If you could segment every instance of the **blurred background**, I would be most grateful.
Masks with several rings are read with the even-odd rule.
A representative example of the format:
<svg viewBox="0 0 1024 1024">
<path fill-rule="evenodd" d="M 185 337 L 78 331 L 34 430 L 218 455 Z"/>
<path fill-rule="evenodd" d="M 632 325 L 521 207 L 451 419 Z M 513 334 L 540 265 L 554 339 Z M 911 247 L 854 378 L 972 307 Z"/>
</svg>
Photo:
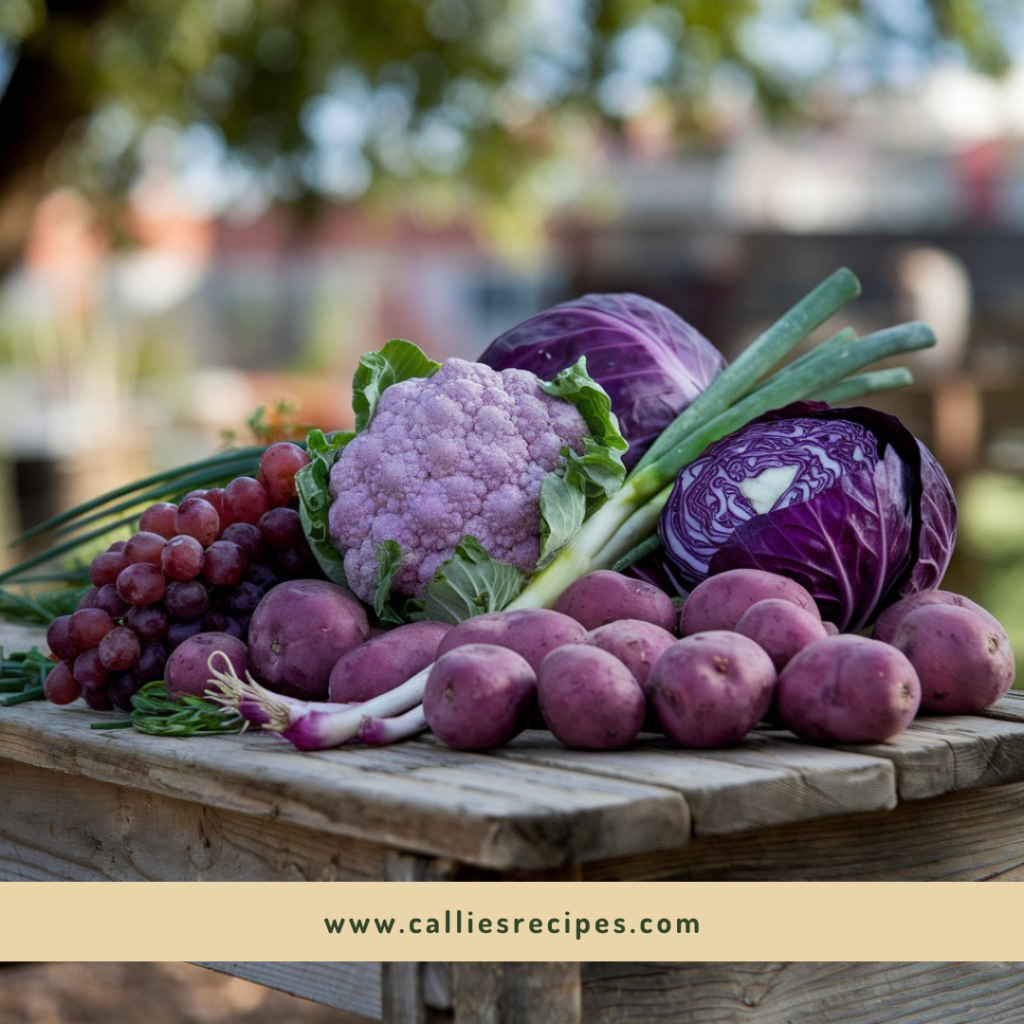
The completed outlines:
<svg viewBox="0 0 1024 1024">
<path fill-rule="evenodd" d="M 0 963 L 0 1019 L 6 1024 L 137 1024 L 141 1019 L 153 1024 L 326 1024 L 355 1024 L 366 1019 L 187 963 L 165 962 L 72 962 L 63 963 Z"/>
<path fill-rule="evenodd" d="M 207 455 L 230 433 L 242 439 L 270 424 L 335 428 L 349 422 L 348 378 L 360 353 L 396 336 L 413 339 L 435 357 L 477 355 L 497 333 L 548 305 L 587 291 L 638 291 L 674 308 L 731 356 L 831 270 L 845 263 L 861 277 L 866 292 L 843 316 L 860 330 L 921 317 L 937 330 L 938 348 L 912 358 L 915 386 L 871 402 L 897 414 L 934 450 L 953 480 L 961 506 L 961 539 L 947 583 L 995 611 L 1024 651 L 1024 77 L 1024 6 L 1017 0 L 379 0 L 371 4 L 302 0 L 0 0 L 0 568 L 16 560 L 5 540 L 45 516 L 147 472 Z"/>
</svg>

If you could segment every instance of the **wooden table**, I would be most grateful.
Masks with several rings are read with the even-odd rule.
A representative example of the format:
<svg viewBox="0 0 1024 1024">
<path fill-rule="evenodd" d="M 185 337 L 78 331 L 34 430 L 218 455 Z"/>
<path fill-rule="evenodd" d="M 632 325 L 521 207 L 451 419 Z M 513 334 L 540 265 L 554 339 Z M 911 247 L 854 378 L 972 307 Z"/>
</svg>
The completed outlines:
<svg viewBox="0 0 1024 1024">
<path fill-rule="evenodd" d="M 37 702 L 0 710 L 0 878 L 26 880 L 469 880 L 478 879 L 643 880 L 1024 880 L 1024 694 L 1014 693 L 980 716 L 923 719 L 891 744 L 823 749 L 782 731 L 758 730 L 737 748 L 705 752 L 682 751 L 651 735 L 625 753 L 564 751 L 547 733 L 529 732 L 505 748 L 485 754 L 454 752 L 429 739 L 378 749 L 357 747 L 304 755 L 266 734 L 178 740 L 87 727 L 106 716 L 76 705 L 62 709 Z M 471 1016 L 472 991 L 509 1005 L 542 994 L 554 1015 L 506 1019 L 574 1020 L 583 993 L 601 991 L 611 965 L 455 965 L 453 972 L 418 964 L 350 964 L 336 986 L 336 1005 L 395 1023 L 456 1007 L 456 1022 L 505 1018 Z M 668 990 L 696 983 L 700 965 L 647 967 L 666 974 Z M 755 965 L 748 984 L 756 987 L 783 965 Z M 638 978 L 631 965 L 617 965 L 625 978 Z M 685 1020 L 729 1021 L 713 1015 Z"/>
</svg>

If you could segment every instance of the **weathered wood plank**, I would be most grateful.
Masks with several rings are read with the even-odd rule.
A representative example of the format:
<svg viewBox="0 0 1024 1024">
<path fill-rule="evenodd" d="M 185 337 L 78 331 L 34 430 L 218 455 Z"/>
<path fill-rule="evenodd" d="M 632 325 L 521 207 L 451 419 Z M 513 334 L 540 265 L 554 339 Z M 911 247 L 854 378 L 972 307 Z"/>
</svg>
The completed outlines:
<svg viewBox="0 0 1024 1024">
<path fill-rule="evenodd" d="M 699 1024 L 880 1024 L 939 1024 L 953 1020 L 958 1024 L 1019 1024 L 1024 1006 L 1024 972 L 1016 963 L 811 963 L 697 963 L 682 964 L 600 963 L 583 964 L 583 1013 L 588 1024 Z"/>
<path fill-rule="evenodd" d="M 986 787 L 1020 781 L 1024 776 L 1024 720 L 970 716 L 930 717 L 917 719 L 906 732 L 883 744 L 849 745 L 841 749 L 892 760 L 896 770 L 898 795 L 901 800 L 924 799 L 952 792 Z"/>
<path fill-rule="evenodd" d="M 580 1024 L 582 1017 L 580 967 L 578 963 L 547 962 L 529 963 L 507 962 L 457 962 L 452 965 L 452 993 L 455 1024 Z"/>
<path fill-rule="evenodd" d="M 329 1006 L 355 1013 L 377 1020 L 382 1020 L 381 979 L 381 964 L 365 962 L 348 963 L 344 962 L 193 962 L 200 966 L 257 983 Z"/>
<path fill-rule="evenodd" d="M 901 803 L 894 811 L 827 819 L 697 840 L 684 849 L 584 865 L 583 880 L 772 881 L 807 880 L 921 881 L 1024 880 L 1024 782 L 1000 787 L 952 794 L 927 801 Z"/>
<path fill-rule="evenodd" d="M 636 749 L 617 752 L 569 751 L 559 745 L 550 734 L 533 731 L 495 752 L 493 756 L 524 764 L 543 764 L 583 774 L 614 777 L 678 790 L 689 807 L 695 836 L 714 835 L 856 812 L 892 808 L 896 804 L 895 770 L 887 759 L 851 752 L 810 746 L 765 733 L 753 733 L 739 746 L 717 751 L 683 751 L 663 739 L 651 737 Z"/>
<path fill-rule="evenodd" d="M 0 755 L 11 760 L 320 831 L 500 869 L 530 870 L 684 843 L 691 829 L 684 800 L 667 789 L 612 778 L 579 774 L 542 765 L 514 765 L 500 759 L 410 742 L 385 749 L 349 748 L 301 755 L 274 737 L 258 734 L 195 740 L 145 736 L 131 731 L 92 731 L 87 724 L 101 717 L 85 708 L 32 706 L 8 708 L 0 716 Z"/>
<path fill-rule="evenodd" d="M 0 880 L 165 881 L 211 880 L 228 881 L 364 881 L 381 879 L 382 849 L 374 844 L 223 810 L 190 800 L 171 798 L 83 777 L 73 779 L 29 765 L 0 760 Z"/>
</svg>

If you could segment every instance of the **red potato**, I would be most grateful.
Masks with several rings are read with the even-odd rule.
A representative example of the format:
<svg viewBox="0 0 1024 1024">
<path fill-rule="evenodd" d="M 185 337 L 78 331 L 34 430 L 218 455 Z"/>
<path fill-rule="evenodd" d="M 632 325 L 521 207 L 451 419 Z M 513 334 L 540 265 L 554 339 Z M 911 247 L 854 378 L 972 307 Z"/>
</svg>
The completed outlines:
<svg viewBox="0 0 1024 1024">
<path fill-rule="evenodd" d="M 491 644 L 514 651 L 526 660 L 536 673 L 548 652 L 560 646 L 578 642 L 586 633 L 586 628 L 574 619 L 556 611 L 544 609 L 525 609 L 521 610 L 482 614 L 461 622 L 445 635 L 438 647 L 438 657 L 466 644 Z"/>
<path fill-rule="evenodd" d="M 543 661 L 537 679 L 537 694 L 542 718 L 555 737 L 565 746 L 578 749 L 617 750 L 626 748 L 634 743 L 643 725 L 646 709 L 645 694 L 630 669 L 617 658 L 601 648 L 583 643 L 561 647 L 551 652 Z"/>
<path fill-rule="evenodd" d="M 602 649 L 615 657 L 625 665 L 642 688 L 646 688 L 651 668 L 663 651 L 677 640 L 672 633 L 660 626 L 646 621 L 631 619 L 624 619 L 592 629 L 581 639 L 579 643 Z"/>
<path fill-rule="evenodd" d="M 1005 695 L 1012 686 L 1015 674 L 1015 661 L 1006 633 L 989 615 L 979 615 L 968 607 L 951 604 L 922 604 L 903 618 L 892 641 L 894 647 L 905 655 L 916 671 L 921 683 L 921 711 L 939 714 L 969 714 L 989 707 Z"/>
<path fill-rule="evenodd" d="M 328 700 L 339 703 L 353 703 L 362 702 L 393 689 L 435 661 L 439 643 L 454 626 L 448 623 L 429 621 L 420 621 L 406 624 L 377 634 L 341 656 L 330 672 Z"/>
<path fill-rule="evenodd" d="M 483 750 L 502 745 L 510 740 L 527 726 L 536 704 L 536 674 L 526 659 L 505 647 L 483 643 L 465 645 L 439 656 L 428 677 L 423 696 L 424 717 L 432 732 L 447 746 L 461 750 Z"/>
<path fill-rule="evenodd" d="M 733 630 L 743 613 L 756 603 L 766 599 L 784 599 L 796 604 L 820 619 L 820 614 L 812 596 L 802 585 L 786 577 L 755 569 L 733 569 L 707 578 L 695 587 L 683 604 L 679 625 L 679 634 L 684 637 L 697 633 L 713 630 Z"/>
<path fill-rule="evenodd" d="M 921 701 L 921 688 L 917 673 L 908 659 L 893 646 L 852 633 L 827 637 L 809 646 L 793 658 L 779 676 L 775 694 L 774 714 L 782 725 L 801 737 L 820 742 L 866 743 L 886 741 L 905 730 L 915 716 Z"/>
<path fill-rule="evenodd" d="M 348 590 L 327 581 L 303 579 L 282 582 L 270 589 L 259 602 L 251 618 L 248 635 L 250 666 L 253 675 L 267 688 L 285 695 L 308 700 L 323 700 L 327 696 L 331 671 L 340 657 L 369 638 L 369 625 L 365 611 L 357 599 Z"/>
<path fill-rule="evenodd" d="M 829 634 L 820 618 L 790 601 L 776 597 L 756 602 L 741 616 L 734 630 L 754 641 L 769 655 L 777 672 L 781 672 L 785 665 L 801 650 Z"/>
<path fill-rule="evenodd" d="M 952 592 L 941 590 L 929 590 L 917 593 L 894 603 L 884 610 L 875 622 L 872 631 L 872 638 L 883 642 L 892 643 L 903 620 L 911 613 L 923 607 L 940 606 L 953 606 L 967 609 L 983 617 L 1002 630 L 1001 624 L 984 608 L 968 598 Z"/>
<path fill-rule="evenodd" d="M 202 697 L 207 689 L 212 689 L 209 661 L 211 655 L 218 651 L 223 652 L 230 662 L 239 678 L 244 679 L 249 661 L 249 653 L 245 643 L 230 634 L 219 632 L 198 633 L 187 639 L 175 649 L 167 660 L 164 672 L 165 686 L 171 697 L 189 695 Z M 217 659 L 213 665 L 220 670 L 224 667 L 221 659 Z"/>
<path fill-rule="evenodd" d="M 642 620 L 659 626 L 671 632 L 675 629 L 677 614 L 671 597 L 653 584 L 609 570 L 599 570 L 587 574 L 570 584 L 555 603 L 554 609 L 578 621 L 588 630 L 622 619 Z"/>
<path fill-rule="evenodd" d="M 696 748 L 714 748 L 738 743 L 762 718 L 771 704 L 776 675 L 770 657 L 750 639 L 730 631 L 714 630 L 695 634 L 678 641 L 665 650 L 654 665 L 648 680 L 649 699 L 666 734 L 682 746 Z"/>
</svg>

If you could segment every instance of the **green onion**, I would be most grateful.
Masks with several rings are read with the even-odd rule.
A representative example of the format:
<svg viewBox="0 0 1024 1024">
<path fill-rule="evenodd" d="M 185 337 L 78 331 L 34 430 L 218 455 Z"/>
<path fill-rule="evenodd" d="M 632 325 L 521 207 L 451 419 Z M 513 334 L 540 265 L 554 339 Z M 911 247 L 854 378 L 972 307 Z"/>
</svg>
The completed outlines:
<svg viewBox="0 0 1024 1024">
<path fill-rule="evenodd" d="M 0 707 L 44 699 L 43 683 L 55 663 L 45 654 L 34 646 L 28 652 L 17 652 L 5 657 L 0 651 L 0 695 Z"/>
</svg>

